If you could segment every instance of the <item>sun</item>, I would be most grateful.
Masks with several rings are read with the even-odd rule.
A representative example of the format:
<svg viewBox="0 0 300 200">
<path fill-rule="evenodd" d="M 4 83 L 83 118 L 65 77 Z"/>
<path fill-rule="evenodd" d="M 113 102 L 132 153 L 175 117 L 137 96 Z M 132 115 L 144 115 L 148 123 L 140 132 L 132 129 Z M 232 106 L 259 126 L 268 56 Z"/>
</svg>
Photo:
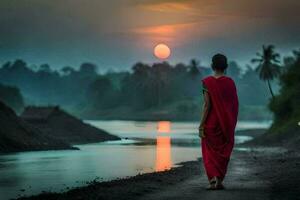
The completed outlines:
<svg viewBox="0 0 300 200">
<path fill-rule="evenodd" d="M 165 44 L 161 43 L 161 44 L 156 45 L 154 49 L 154 55 L 158 58 L 163 60 L 164 59 L 170 58 L 168 57 L 171 55 L 171 51 L 169 47 Z"/>
</svg>

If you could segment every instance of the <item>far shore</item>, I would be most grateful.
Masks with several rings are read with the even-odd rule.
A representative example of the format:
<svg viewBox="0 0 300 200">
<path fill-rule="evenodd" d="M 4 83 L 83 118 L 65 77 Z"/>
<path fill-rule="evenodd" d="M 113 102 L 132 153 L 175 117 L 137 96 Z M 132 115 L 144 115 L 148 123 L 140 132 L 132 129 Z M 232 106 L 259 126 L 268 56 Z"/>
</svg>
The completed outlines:
<svg viewBox="0 0 300 200">
<path fill-rule="evenodd" d="M 94 121 L 98 120 L 105 121 L 134 121 L 147 122 L 151 121 L 155 122 L 159 121 L 163 121 L 182 122 L 199 122 L 199 118 L 189 117 L 185 118 L 179 117 L 170 117 L 172 116 L 166 117 L 160 117 L 162 116 L 156 117 L 147 116 L 143 117 L 130 117 L 126 116 L 122 117 L 118 116 L 114 117 L 104 117 L 98 116 L 96 117 L 83 117 L 81 118 L 85 121 Z M 273 119 L 271 118 L 259 118 L 259 119 L 255 117 L 256 118 L 241 118 L 237 120 L 242 121 L 269 121 Z M 78 116 L 76 117 L 80 117 L 82 116 Z"/>
</svg>

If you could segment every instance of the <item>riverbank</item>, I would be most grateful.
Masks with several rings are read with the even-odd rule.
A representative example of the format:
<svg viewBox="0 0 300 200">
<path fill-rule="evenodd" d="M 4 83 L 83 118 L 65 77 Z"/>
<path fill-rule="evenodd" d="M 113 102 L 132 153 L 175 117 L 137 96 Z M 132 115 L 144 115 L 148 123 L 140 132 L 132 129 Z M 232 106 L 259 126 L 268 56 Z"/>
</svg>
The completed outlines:
<svg viewBox="0 0 300 200">
<path fill-rule="evenodd" d="M 150 173 L 113 181 L 105 182 L 91 182 L 88 186 L 73 189 L 63 193 L 46 193 L 27 198 L 19 198 L 23 200 L 31 200 L 41 199 L 45 200 L 72 199 L 83 199 L 87 200 L 102 199 L 122 199 L 132 199 L 130 200 L 141 199 L 153 200 L 162 199 L 195 199 L 200 197 L 204 200 L 208 199 L 212 200 L 219 199 L 221 195 L 224 199 L 281 199 L 299 199 L 299 184 L 296 182 L 299 181 L 300 169 L 299 152 L 290 151 L 284 152 L 273 152 L 269 150 L 259 151 L 253 149 L 247 152 L 239 151 L 234 151 L 232 159 L 229 166 L 229 171 L 224 183 L 227 190 L 214 192 L 204 190 L 207 184 L 207 180 L 202 165 L 201 160 L 181 163 L 181 166 L 164 172 Z"/>
<path fill-rule="evenodd" d="M 220 195 L 226 199 L 294 199 L 298 199 L 300 189 L 298 184 L 300 175 L 300 155 L 299 151 L 290 149 L 285 151 L 276 147 L 266 148 L 251 146 L 243 146 L 239 145 L 234 151 L 225 182 L 226 190 L 214 192 L 206 191 L 207 179 L 202 165 L 201 160 L 181 163 L 179 167 L 173 168 L 168 171 L 144 174 L 126 178 L 105 182 L 101 182 L 93 181 L 87 186 L 76 188 L 60 193 L 44 193 L 39 195 L 21 199 L 41 199 L 45 200 L 60 199 L 85 199 L 89 200 L 98 199 L 156 199 L 195 199 L 201 197 L 201 199 L 219 199 Z M 236 134 L 243 134 L 241 132 Z"/>
<path fill-rule="evenodd" d="M 54 137 L 43 132 L 30 124 L 26 122 L 18 116 L 16 114 L 14 111 L 0 100 L 0 154 L 6 153 L 19 152 L 31 151 L 54 150 L 72 150 L 76 149 L 66 142 L 58 139 Z"/>
<path fill-rule="evenodd" d="M 46 193 L 26 198 L 18 198 L 21 199 L 43 199 L 47 200 L 62 199 L 90 199 L 88 200 L 95 199 L 137 199 L 149 193 L 161 190 L 175 184 L 186 180 L 192 177 L 201 175 L 201 170 L 200 161 L 191 161 L 189 162 L 181 163 L 181 166 L 177 167 L 167 171 L 142 174 L 135 176 L 106 182 L 102 182 L 92 181 L 88 186 L 76 188 L 63 193 Z"/>
</svg>

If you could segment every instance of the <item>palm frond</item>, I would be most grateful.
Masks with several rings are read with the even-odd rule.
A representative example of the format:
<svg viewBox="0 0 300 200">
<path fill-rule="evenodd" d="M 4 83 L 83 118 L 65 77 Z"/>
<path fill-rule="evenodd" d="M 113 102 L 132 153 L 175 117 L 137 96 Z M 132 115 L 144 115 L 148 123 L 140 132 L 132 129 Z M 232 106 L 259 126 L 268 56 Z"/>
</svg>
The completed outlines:
<svg viewBox="0 0 300 200">
<path fill-rule="evenodd" d="M 256 69 L 255 70 L 259 75 L 260 79 L 265 81 L 272 80 L 280 75 L 281 70 L 280 69 L 280 65 L 279 67 L 280 59 L 279 61 L 280 55 L 274 51 L 275 47 L 274 45 L 263 45 L 262 48 L 262 52 L 260 52 L 256 53 L 257 56 L 258 57 L 251 60 L 252 63 L 259 63 Z"/>
<path fill-rule="evenodd" d="M 259 73 L 261 71 L 262 65 L 258 65 L 255 69 L 256 72 Z"/>
<path fill-rule="evenodd" d="M 255 58 L 253 59 L 251 59 L 251 63 L 260 63 L 264 60 L 263 59 Z"/>
</svg>

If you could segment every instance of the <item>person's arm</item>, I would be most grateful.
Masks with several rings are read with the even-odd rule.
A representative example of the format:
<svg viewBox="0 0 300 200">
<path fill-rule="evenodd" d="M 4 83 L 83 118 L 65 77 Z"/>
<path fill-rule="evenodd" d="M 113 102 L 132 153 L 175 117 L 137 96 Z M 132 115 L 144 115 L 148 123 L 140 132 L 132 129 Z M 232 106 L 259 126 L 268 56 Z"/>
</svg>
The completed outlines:
<svg viewBox="0 0 300 200">
<path fill-rule="evenodd" d="M 202 111 L 200 124 L 199 129 L 199 136 L 203 138 L 204 136 L 205 138 L 204 129 L 204 124 L 207 118 L 210 108 L 211 104 L 210 103 L 210 99 L 208 91 L 205 88 L 203 92 L 204 98 L 203 107 Z"/>
</svg>

